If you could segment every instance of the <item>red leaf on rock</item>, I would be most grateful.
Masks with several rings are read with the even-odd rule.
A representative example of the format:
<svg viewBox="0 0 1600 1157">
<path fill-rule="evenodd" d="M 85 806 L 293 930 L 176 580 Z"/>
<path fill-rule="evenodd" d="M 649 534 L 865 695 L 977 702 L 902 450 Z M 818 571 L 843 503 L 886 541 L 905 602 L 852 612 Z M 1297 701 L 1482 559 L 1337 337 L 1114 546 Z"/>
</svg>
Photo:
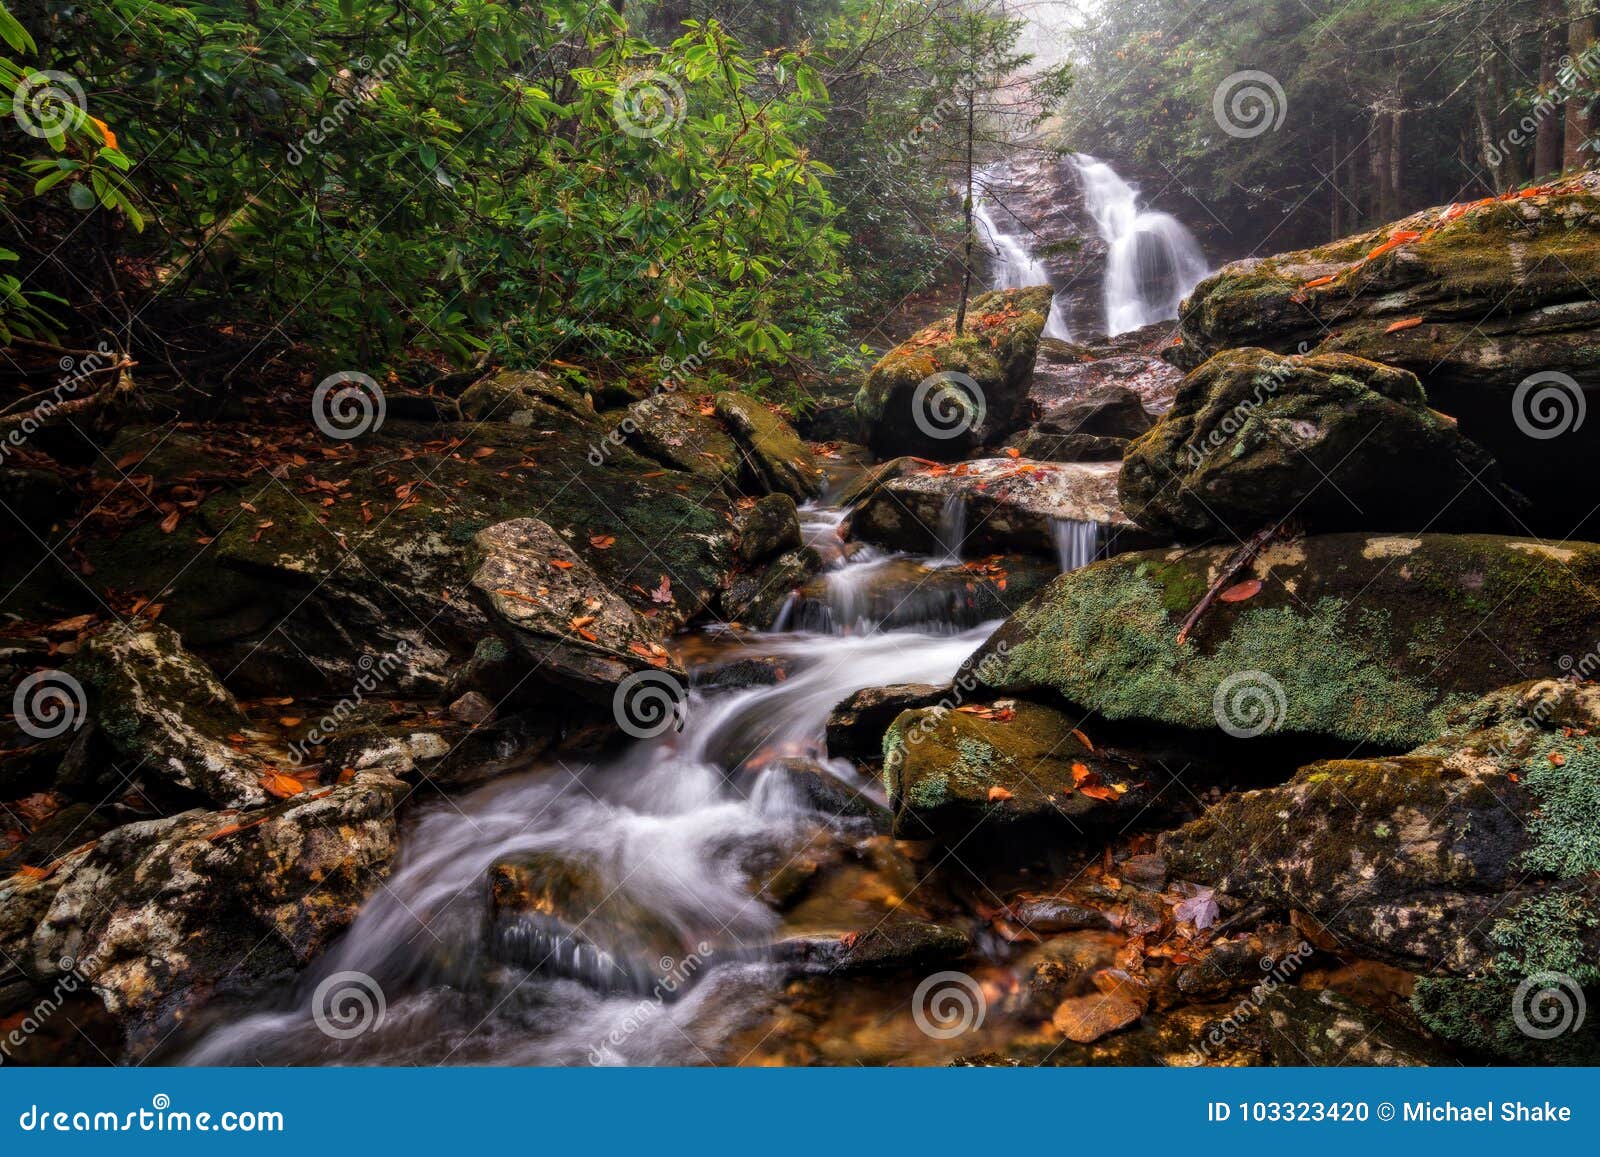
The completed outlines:
<svg viewBox="0 0 1600 1157">
<path fill-rule="evenodd" d="M 1227 588 L 1217 596 L 1219 601 L 1227 603 L 1235 603 L 1245 601 L 1259 593 L 1263 585 L 1259 579 L 1250 579 Z"/>
</svg>

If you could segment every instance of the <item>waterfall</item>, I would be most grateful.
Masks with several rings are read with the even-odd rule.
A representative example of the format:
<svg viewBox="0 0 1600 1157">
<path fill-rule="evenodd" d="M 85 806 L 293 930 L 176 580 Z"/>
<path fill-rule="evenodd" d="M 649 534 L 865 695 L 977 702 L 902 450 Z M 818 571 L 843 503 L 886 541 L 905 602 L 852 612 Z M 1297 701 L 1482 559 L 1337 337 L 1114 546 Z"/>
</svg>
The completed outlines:
<svg viewBox="0 0 1600 1157">
<path fill-rule="evenodd" d="M 991 289 L 1009 289 L 1052 284 L 1048 271 L 1033 254 L 1023 238 L 1005 231 L 996 222 L 987 196 L 980 193 L 974 200 L 973 213 L 976 224 L 976 234 L 990 256 L 992 275 Z M 1066 341 L 1071 340 L 1059 294 L 1053 301 L 1043 335 Z M 979 176 L 979 186 L 987 184 L 989 176 L 994 170 L 989 170 Z"/>
<path fill-rule="evenodd" d="M 1099 523 L 1074 519 L 1052 519 L 1052 534 L 1057 550 L 1061 571 L 1065 573 L 1088 565 L 1095 561 L 1099 552 Z"/>
<path fill-rule="evenodd" d="M 1073 160 L 1083 183 L 1085 207 L 1109 248 L 1103 286 L 1107 333 L 1112 336 L 1156 322 L 1176 318 L 1180 303 L 1210 271 L 1195 239 L 1184 226 L 1168 214 L 1140 208 L 1137 191 L 1104 162 L 1086 154 L 1075 154 Z"/>
<path fill-rule="evenodd" d="M 967 514 L 966 495 L 957 488 L 946 499 L 941 509 L 938 531 L 938 540 L 941 548 L 940 565 L 955 565 L 961 562 L 961 548 L 967 532 Z"/>
</svg>

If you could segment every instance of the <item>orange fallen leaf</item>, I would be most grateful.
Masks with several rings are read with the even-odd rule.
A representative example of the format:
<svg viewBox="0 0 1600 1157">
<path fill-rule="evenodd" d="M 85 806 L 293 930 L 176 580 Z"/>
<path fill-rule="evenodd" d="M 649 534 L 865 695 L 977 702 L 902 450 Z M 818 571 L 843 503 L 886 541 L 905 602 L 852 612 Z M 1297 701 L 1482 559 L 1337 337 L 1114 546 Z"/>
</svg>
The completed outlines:
<svg viewBox="0 0 1600 1157">
<path fill-rule="evenodd" d="M 305 786 L 300 780 L 280 772 L 268 772 L 261 777 L 261 786 L 271 795 L 277 798 L 287 798 L 298 794 L 305 790 Z"/>
<path fill-rule="evenodd" d="M 1387 326 L 1384 332 L 1388 334 L 1416 327 L 1422 324 L 1422 317 L 1413 317 L 1397 321 Z"/>
<path fill-rule="evenodd" d="M 1092 752 L 1096 749 L 1087 735 L 1081 729 L 1073 729 L 1072 733 L 1087 750 Z"/>
<path fill-rule="evenodd" d="M 550 559 L 550 565 L 558 569 L 565 570 L 571 569 L 574 565 L 574 562 L 557 559 Z"/>
<path fill-rule="evenodd" d="M 1227 603 L 1236 603 L 1250 599 L 1261 591 L 1263 585 L 1260 579 L 1250 579 L 1231 586 L 1222 591 L 1218 596 L 1219 601 Z"/>
<path fill-rule="evenodd" d="M 610 549 L 615 544 L 615 537 L 607 535 L 594 535 L 589 538 L 590 545 L 595 549 L 600 550 Z"/>
<path fill-rule="evenodd" d="M 989 802 L 996 802 L 1008 800 L 1013 798 L 1013 794 L 1005 788 L 996 785 L 989 788 L 987 797 Z"/>
<path fill-rule="evenodd" d="M 1302 288 L 1307 289 L 1317 288 L 1329 284 L 1335 280 L 1335 275 L 1329 275 L 1306 282 Z"/>
</svg>

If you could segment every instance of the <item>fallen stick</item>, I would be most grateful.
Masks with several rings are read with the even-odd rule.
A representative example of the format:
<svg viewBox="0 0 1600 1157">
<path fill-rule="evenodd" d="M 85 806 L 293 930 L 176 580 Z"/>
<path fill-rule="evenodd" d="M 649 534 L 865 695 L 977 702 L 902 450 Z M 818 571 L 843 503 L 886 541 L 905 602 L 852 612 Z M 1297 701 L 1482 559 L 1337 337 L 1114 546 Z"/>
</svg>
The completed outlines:
<svg viewBox="0 0 1600 1157">
<path fill-rule="evenodd" d="M 1283 525 L 1281 522 L 1255 534 L 1240 546 L 1228 560 L 1219 576 L 1186 618 L 1177 636 L 1177 645 L 1185 645 L 1192 630 L 1215 601 L 1220 593 L 1230 585 L 1237 574 L 1252 562 L 1272 539 L 1277 536 Z"/>
</svg>

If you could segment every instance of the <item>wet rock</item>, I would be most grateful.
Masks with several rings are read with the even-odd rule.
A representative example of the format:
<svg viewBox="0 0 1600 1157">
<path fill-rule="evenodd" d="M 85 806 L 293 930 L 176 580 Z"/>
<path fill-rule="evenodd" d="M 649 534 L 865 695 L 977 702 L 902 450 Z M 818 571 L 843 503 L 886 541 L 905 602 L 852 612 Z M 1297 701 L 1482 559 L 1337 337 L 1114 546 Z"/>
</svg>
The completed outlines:
<svg viewBox="0 0 1600 1157">
<path fill-rule="evenodd" d="M 771 686 L 784 681 L 794 670 L 793 660 L 786 656 L 740 656 L 726 664 L 696 668 L 693 673 L 696 684 L 707 689 L 736 690 L 760 686 Z"/>
<path fill-rule="evenodd" d="M 965 666 L 996 694 L 1052 695 L 1112 719 L 1136 719 L 1235 735 L 1320 735 L 1400 749 L 1439 735 L 1450 712 L 1508 681 L 1571 667 L 1572 639 L 1591 637 L 1600 583 L 1600 546 L 1484 536 L 1317 535 L 1269 547 L 1236 577 L 1263 583 L 1260 592 L 1239 602 L 1217 602 L 1200 621 L 1186 647 L 1175 644 L 1179 628 L 1232 551 L 1223 548 L 1126 555 L 1062 576 L 1010 618 Z"/>
<path fill-rule="evenodd" d="M 969 302 L 965 334 L 956 338 L 953 317 L 931 325 L 878 361 L 854 400 L 865 443 L 882 459 L 908 454 L 948 461 L 959 459 L 980 445 L 995 444 L 1024 423 L 1028 416 L 1028 394 L 1039 339 L 1053 298 L 1048 286 L 1000 291 L 978 295 Z"/>
<path fill-rule="evenodd" d="M 814 497 L 822 491 L 822 477 L 811 450 L 787 422 L 754 398 L 731 392 L 722 392 L 715 396 L 715 412 L 730 429 L 743 455 L 748 470 L 762 490 L 801 499 Z"/>
<path fill-rule="evenodd" d="M 1116 869 L 1118 876 L 1123 880 L 1140 888 L 1155 891 L 1161 890 L 1165 885 L 1169 868 L 1164 859 L 1158 855 L 1148 854 L 1133 855 L 1120 863 Z"/>
<path fill-rule="evenodd" d="M 739 449 L 725 427 L 709 411 L 709 398 L 703 403 L 680 392 L 663 391 L 630 406 L 617 428 L 623 437 L 640 453 L 673 468 L 713 482 L 736 486 L 741 466 Z"/>
<path fill-rule="evenodd" d="M 961 959 L 972 950 L 972 939 L 960 928 L 923 921 L 886 921 L 867 931 L 837 934 L 821 933 L 792 937 L 774 944 L 774 956 L 781 961 L 842 972 L 873 971 L 935 966 Z"/>
<path fill-rule="evenodd" d="M 1301 973 L 1314 951 L 1313 947 L 1292 928 L 1269 926 L 1237 937 L 1216 942 L 1203 952 L 1198 960 L 1180 968 L 1172 979 L 1173 986 L 1182 997 L 1191 1000 L 1214 1000 L 1242 987 L 1268 991 Z"/>
<path fill-rule="evenodd" d="M 762 629 L 772 625 L 785 605 L 822 566 L 821 558 L 809 546 L 786 552 L 759 569 L 735 575 L 723 597 L 722 604 L 726 620 Z"/>
<path fill-rule="evenodd" d="M 1064 462 L 1120 460 L 1130 441 L 1149 429 L 1155 421 L 1144 408 L 1139 395 L 1126 387 L 1106 386 L 1079 400 L 1070 402 L 1050 410 L 1024 433 L 1010 442 L 1024 457 L 1043 461 Z"/>
<path fill-rule="evenodd" d="M 1117 968 L 1126 937 L 1116 933 L 1096 930 L 1083 930 L 1053 937 L 1024 953 L 1014 966 L 1022 982 L 1015 999 L 1018 1012 L 1027 1017 L 1046 1020 L 1065 999 L 1098 992 L 1092 980 L 1100 972 Z"/>
<path fill-rule="evenodd" d="M 1119 497 L 1129 516 L 1151 531 L 1186 540 L 1246 536 L 1291 514 L 1308 529 L 1513 531 L 1526 503 L 1501 483 L 1499 470 L 1488 453 L 1459 434 L 1455 422 L 1431 410 L 1414 374 L 1347 355 L 1281 356 L 1259 349 L 1236 349 L 1217 354 L 1182 380 L 1174 408 L 1126 450 L 1119 481 Z"/>
<path fill-rule="evenodd" d="M 781 628 L 836 633 L 873 629 L 891 629 L 928 625 L 944 630 L 966 628 L 1005 617 L 1058 574 L 1057 564 L 1020 555 L 998 555 L 949 566 L 931 566 L 912 558 L 890 558 L 840 571 L 825 571 L 804 584 L 782 619 Z"/>
<path fill-rule="evenodd" d="M 758 563 L 786 551 L 797 549 L 801 546 L 801 533 L 795 500 L 787 494 L 774 493 L 757 500 L 743 515 L 739 524 L 738 556 L 745 564 Z"/>
<path fill-rule="evenodd" d="M 123 825 L 63 857 L 44 880 L 17 875 L 0 882 L 0 946 L 44 989 L 75 975 L 86 981 L 127 1033 L 128 1057 L 138 1060 L 187 1014 L 219 991 L 304 966 L 350 924 L 368 893 L 379 885 L 396 848 L 395 808 L 405 789 L 399 781 L 379 769 L 335 787 L 308 791 L 267 808 L 240 812 L 189 811 L 173 817 Z"/>
<path fill-rule="evenodd" d="M 1102 545 L 1131 549 L 1154 544 L 1156 540 L 1136 529 L 1117 501 L 1117 463 L 1061 464 L 1000 458 L 975 460 L 950 467 L 910 469 L 884 480 L 862 498 L 851 514 L 848 526 L 850 538 L 916 553 L 943 553 L 943 535 L 960 531 L 963 557 L 1017 551 L 1058 559 L 1057 525 L 1065 521 L 1097 524 Z M 952 523 L 952 504 L 960 504 L 961 516 Z"/>
<path fill-rule="evenodd" d="M 1083 930 L 1110 930 L 1113 924 L 1105 912 L 1056 897 L 1030 897 L 1024 896 L 1013 902 L 1009 910 L 1014 919 L 1030 932 L 1043 935 L 1052 935 Z"/>
<path fill-rule="evenodd" d="M 788 757 L 770 765 L 758 773 L 763 783 L 761 790 L 776 790 L 784 793 L 800 804 L 827 817 L 865 820 L 874 832 L 888 832 L 892 817 L 887 807 L 863 790 L 867 785 L 855 787 L 814 760 Z M 770 781 L 772 788 L 764 787 Z"/>
<path fill-rule="evenodd" d="M 578 979 L 602 992 L 650 992 L 657 989 L 688 947 L 683 936 L 587 861 L 554 852 L 544 852 L 497 864 L 488 873 L 494 951 L 503 959 L 537 972 Z"/>
<path fill-rule="evenodd" d="M 865 688 L 852 694 L 832 710 L 826 723 L 826 746 L 830 756 L 857 759 L 876 759 L 881 757 L 883 737 L 889 726 L 903 711 L 930 706 L 953 694 L 951 687 L 932 684 L 898 684 L 884 687 Z"/>
<path fill-rule="evenodd" d="M 573 423 L 597 424 L 598 418 L 589 399 L 548 374 L 538 370 L 507 370 L 488 376 L 468 388 L 458 399 L 460 414 L 470 422 L 504 422 L 514 426 L 539 429 Z"/>
<path fill-rule="evenodd" d="M 946 835 L 965 836 L 981 824 L 1003 824 L 1026 820 L 1050 820 L 1077 831 L 1125 813 L 1130 815 L 1149 804 L 1147 793 L 1131 785 L 1137 778 L 1130 766 L 1100 757 L 1074 732 L 1075 720 L 1050 708 L 1026 702 L 1013 702 L 955 710 L 933 707 L 907 711 L 897 717 L 884 738 L 883 780 L 895 815 L 894 835 L 904 839 Z"/>
<path fill-rule="evenodd" d="M 1600 308 L 1589 289 L 1600 275 L 1600 173 L 1584 172 L 1545 193 L 1459 209 L 1431 208 L 1394 223 L 1320 247 L 1229 264 L 1197 287 L 1182 312 L 1181 344 L 1170 353 L 1186 369 L 1229 347 L 1262 346 L 1278 352 L 1351 353 L 1417 373 L 1433 405 L 1458 419 L 1462 433 L 1498 459 L 1507 483 L 1533 501 L 1530 525 L 1564 535 L 1576 534 L 1594 503 L 1587 498 L 1587 468 L 1600 444 L 1600 423 L 1573 424 L 1581 401 L 1592 411 L 1600 376 L 1593 352 L 1600 329 Z M 1556 374 L 1555 389 L 1518 393 L 1520 385 L 1536 374 Z M 1421 236 L 1368 257 L 1407 231 Z M 1545 393 L 1543 420 L 1532 401 Z"/>
<path fill-rule="evenodd" d="M 1052 1016 L 1052 1025 L 1068 1040 L 1082 1044 L 1088 1044 L 1137 1022 L 1144 1013 L 1145 1005 L 1117 995 L 1099 993 L 1069 998 L 1058 1005 Z"/>
<path fill-rule="evenodd" d="M 250 807 L 269 799 L 260 782 L 264 769 L 259 760 L 236 749 L 226 739 L 249 726 L 235 699 L 171 629 L 157 624 L 141 631 L 115 626 L 91 638 L 67 669 L 87 691 L 93 741 L 103 741 L 122 773 L 112 772 L 112 784 L 120 784 L 124 775 L 149 784 L 156 790 L 176 788 L 197 794 L 217 806 Z M 105 770 L 91 754 L 83 759 L 86 775 Z"/>
<path fill-rule="evenodd" d="M 628 605 L 600 582 L 591 569 L 548 524 L 526 517 L 489 527 L 475 537 L 481 560 L 471 582 L 473 593 L 490 616 L 502 625 L 509 642 L 528 660 L 538 664 L 541 681 L 559 681 L 593 698 L 609 700 L 614 687 L 632 673 L 654 669 L 683 683 L 687 678 L 665 660 L 665 654 Z"/>
<path fill-rule="evenodd" d="M 1161 349 L 1170 342 L 1175 325 L 1170 321 L 1119 337 L 1114 345 L 1098 344 L 1092 347 L 1071 346 L 1046 340 L 1042 341 L 1029 398 L 1043 414 L 1086 398 L 1106 389 L 1128 390 L 1137 396 L 1146 412 L 1159 415 L 1171 407 L 1182 371 L 1161 358 Z"/>
</svg>

